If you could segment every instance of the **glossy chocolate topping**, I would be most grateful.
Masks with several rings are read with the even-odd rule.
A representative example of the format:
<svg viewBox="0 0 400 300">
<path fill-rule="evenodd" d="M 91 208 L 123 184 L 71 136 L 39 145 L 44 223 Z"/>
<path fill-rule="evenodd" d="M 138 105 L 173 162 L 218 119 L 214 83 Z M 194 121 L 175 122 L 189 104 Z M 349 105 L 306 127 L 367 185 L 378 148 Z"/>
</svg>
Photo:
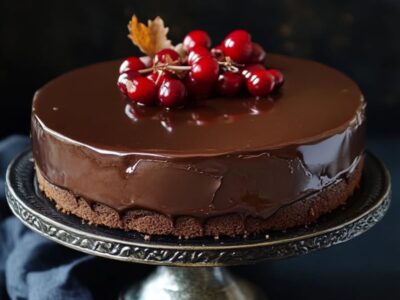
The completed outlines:
<svg viewBox="0 0 400 300">
<path fill-rule="evenodd" d="M 135 207 L 153 210 L 172 216 L 187 215 L 202 217 L 237 212 L 247 215 L 268 217 L 278 209 L 345 177 L 354 170 L 362 154 L 364 143 L 364 103 L 362 95 L 356 84 L 344 75 L 328 67 L 314 62 L 270 54 L 268 64 L 284 73 L 286 82 L 280 93 L 265 99 L 256 100 L 249 96 L 205 100 L 182 109 L 167 110 L 159 107 L 143 107 L 131 104 L 119 91 L 116 85 L 119 61 L 101 63 L 68 73 L 52 81 L 37 92 L 34 99 L 32 117 L 32 134 L 34 155 L 37 165 L 47 180 L 88 199 L 105 204 L 120 211 Z"/>
</svg>

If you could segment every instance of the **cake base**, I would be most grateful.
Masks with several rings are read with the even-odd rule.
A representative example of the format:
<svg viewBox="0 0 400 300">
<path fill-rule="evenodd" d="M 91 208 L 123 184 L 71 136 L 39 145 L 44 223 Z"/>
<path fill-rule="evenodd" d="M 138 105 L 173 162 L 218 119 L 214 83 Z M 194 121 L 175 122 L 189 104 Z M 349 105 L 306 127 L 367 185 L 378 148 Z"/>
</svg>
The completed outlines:
<svg viewBox="0 0 400 300">
<path fill-rule="evenodd" d="M 322 190 L 303 199 L 281 208 L 273 215 L 266 219 L 251 217 L 245 218 L 238 214 L 233 214 L 211 217 L 204 220 L 192 217 L 182 216 L 174 219 L 159 213 L 142 209 L 132 209 L 121 213 L 105 205 L 91 201 L 75 195 L 71 192 L 54 185 L 45 179 L 40 170 L 36 166 L 36 172 L 40 190 L 51 200 L 55 202 L 57 208 L 64 213 L 73 214 L 92 224 L 123 229 L 128 231 L 133 230 L 149 235 L 173 235 L 178 237 L 189 238 L 208 236 L 217 237 L 221 235 L 232 236 L 255 234 L 272 230 L 282 230 L 297 226 L 310 224 L 314 222 L 322 215 L 330 212 L 346 202 L 359 184 L 362 172 L 363 160 L 361 160 L 354 172 L 345 179 L 340 180 Z"/>
</svg>

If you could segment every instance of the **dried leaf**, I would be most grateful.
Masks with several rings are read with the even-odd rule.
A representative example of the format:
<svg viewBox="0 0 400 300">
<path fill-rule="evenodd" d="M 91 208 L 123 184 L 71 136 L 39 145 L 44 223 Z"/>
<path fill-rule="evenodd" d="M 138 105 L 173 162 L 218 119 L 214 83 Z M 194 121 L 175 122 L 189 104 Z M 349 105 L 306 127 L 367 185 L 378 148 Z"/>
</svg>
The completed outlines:
<svg viewBox="0 0 400 300">
<path fill-rule="evenodd" d="M 174 48 L 174 49 L 180 56 L 181 62 L 183 63 L 187 63 L 187 51 L 184 49 L 183 44 L 184 43 L 181 43 L 177 44 Z"/>
<path fill-rule="evenodd" d="M 157 52 L 165 48 L 172 48 L 172 42 L 167 38 L 167 34 L 169 30 L 168 27 L 165 27 L 164 22 L 160 17 L 157 17 L 153 20 L 148 20 L 148 25 L 139 22 L 138 18 L 134 14 L 131 20 L 128 25 L 129 32 L 128 36 L 135 45 L 139 47 L 142 52 L 151 57 L 154 57 Z"/>
</svg>

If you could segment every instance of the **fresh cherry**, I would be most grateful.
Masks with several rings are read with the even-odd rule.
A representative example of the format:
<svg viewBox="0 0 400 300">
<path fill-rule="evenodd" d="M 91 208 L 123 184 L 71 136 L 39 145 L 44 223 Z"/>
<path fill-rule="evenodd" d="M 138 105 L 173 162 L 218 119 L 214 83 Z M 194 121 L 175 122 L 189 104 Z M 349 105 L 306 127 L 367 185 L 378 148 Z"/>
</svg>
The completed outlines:
<svg viewBox="0 0 400 300">
<path fill-rule="evenodd" d="M 188 91 L 189 96 L 194 99 L 204 99 L 210 97 L 213 91 L 214 86 L 214 82 L 200 82 L 196 80 L 193 77 L 193 75 L 190 71 L 184 79 L 184 82 L 186 87 Z"/>
<path fill-rule="evenodd" d="M 148 68 L 152 66 L 153 64 L 153 59 L 151 57 L 147 56 L 143 56 L 139 58 L 144 64 L 146 68 Z"/>
<path fill-rule="evenodd" d="M 125 94 L 127 94 L 127 90 L 126 85 L 128 80 L 132 81 L 134 77 L 139 76 L 139 73 L 136 71 L 128 71 L 128 72 L 120 74 L 119 79 L 118 77 L 117 85 L 121 92 L 122 92 Z"/>
<path fill-rule="evenodd" d="M 266 96 L 273 90 L 275 83 L 273 76 L 266 70 L 258 70 L 253 72 L 250 78 L 246 81 L 248 90 L 252 95 L 262 97 Z"/>
<path fill-rule="evenodd" d="M 155 55 L 155 59 L 154 59 L 156 63 L 167 63 L 178 62 L 180 58 L 180 55 L 175 50 L 168 48 L 166 48 L 161 50 Z"/>
<path fill-rule="evenodd" d="M 219 94 L 223 96 L 233 96 L 239 93 L 242 88 L 243 84 L 243 78 L 239 73 L 227 72 L 223 72 L 225 73 L 219 75 L 216 87 Z"/>
<path fill-rule="evenodd" d="M 160 88 L 161 84 L 167 79 L 172 77 L 172 74 L 168 72 L 160 72 L 162 73 L 156 72 L 154 72 L 150 74 L 146 76 L 146 77 L 152 81 L 156 84 L 157 88 Z"/>
<path fill-rule="evenodd" d="M 183 41 L 183 45 L 186 50 L 189 51 L 196 46 L 201 46 L 206 48 L 210 48 L 211 44 L 211 40 L 207 32 L 206 32 L 202 30 L 194 30 L 187 34 Z"/>
<path fill-rule="evenodd" d="M 120 68 L 119 70 L 120 74 L 125 73 L 131 71 L 137 71 L 146 67 L 142 60 L 140 58 L 132 56 L 124 60 L 120 66 Z"/>
<path fill-rule="evenodd" d="M 206 57 L 201 57 L 200 59 L 193 63 L 192 67 L 192 71 L 191 71 L 193 79 L 199 82 L 205 83 L 205 82 L 209 83 L 210 82 L 215 82 L 217 79 L 219 71 L 219 67 L 218 63 L 215 59 L 211 57 L 205 56 Z"/>
<path fill-rule="evenodd" d="M 176 106 L 183 104 L 187 96 L 187 91 L 185 86 L 180 80 L 176 79 L 165 79 L 163 83 L 161 84 L 158 95 L 159 100 L 162 105 L 165 106 L 169 107 Z"/>
<path fill-rule="evenodd" d="M 220 44 L 216 46 L 211 49 L 211 53 L 215 55 L 215 54 L 219 54 L 219 53 L 223 54 L 223 44 Z"/>
<path fill-rule="evenodd" d="M 153 81 L 145 77 L 141 76 L 135 76 L 132 80 L 128 80 L 126 83 L 127 94 L 129 98 L 136 102 L 143 104 L 151 104 L 155 102 L 157 88 Z"/>
<path fill-rule="evenodd" d="M 256 43 L 252 43 L 252 50 L 251 55 L 249 59 L 249 63 L 263 63 L 266 57 L 266 53 L 262 46 L 260 44 Z"/>
<path fill-rule="evenodd" d="M 223 43 L 223 51 L 225 55 L 229 57 L 234 61 L 238 63 L 247 63 L 252 53 L 252 49 L 253 49 L 250 35 L 247 31 L 243 30 L 237 30 L 230 33 L 225 39 Z"/>
<path fill-rule="evenodd" d="M 268 71 L 272 76 L 274 79 L 275 85 L 274 89 L 276 90 L 280 88 L 284 83 L 284 79 L 283 75 L 280 70 L 274 69 L 269 69 Z"/>
<path fill-rule="evenodd" d="M 242 71 L 242 75 L 247 79 L 249 79 L 254 71 L 261 70 L 265 70 L 265 69 L 264 65 L 260 64 L 253 64 L 246 66 Z"/>
<path fill-rule="evenodd" d="M 224 55 L 225 57 L 223 50 L 223 45 L 221 44 L 219 45 L 218 45 L 211 49 L 211 53 L 217 60 L 221 60 L 224 59 Z"/>
<path fill-rule="evenodd" d="M 200 58 L 205 57 L 210 57 L 212 56 L 209 50 L 206 48 L 202 46 L 195 46 L 189 51 L 188 60 L 188 64 L 191 65 L 192 65 L 200 59 Z"/>
</svg>

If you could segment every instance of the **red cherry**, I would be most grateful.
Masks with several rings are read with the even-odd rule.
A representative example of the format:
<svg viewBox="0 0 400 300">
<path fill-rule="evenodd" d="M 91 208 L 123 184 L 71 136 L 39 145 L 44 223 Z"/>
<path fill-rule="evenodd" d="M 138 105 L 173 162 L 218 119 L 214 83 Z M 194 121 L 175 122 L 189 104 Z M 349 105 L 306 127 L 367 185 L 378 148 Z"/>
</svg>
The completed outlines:
<svg viewBox="0 0 400 300">
<path fill-rule="evenodd" d="M 168 48 L 160 50 L 155 56 L 155 59 L 154 59 L 156 63 L 162 63 L 175 62 L 179 61 L 180 57 L 180 56 L 175 50 Z"/>
<path fill-rule="evenodd" d="M 217 60 L 223 59 L 224 58 L 223 45 L 221 44 L 219 45 L 218 45 L 211 49 L 211 52 L 214 57 L 216 57 Z"/>
<path fill-rule="evenodd" d="M 220 44 L 211 49 L 211 51 L 213 54 L 216 53 L 223 53 L 223 44 Z"/>
<path fill-rule="evenodd" d="M 176 79 L 165 79 L 161 86 L 159 90 L 158 97 L 161 104 L 165 106 L 170 107 L 179 105 L 183 104 L 187 96 L 187 91 L 185 86 L 180 80 Z"/>
<path fill-rule="evenodd" d="M 243 30 L 237 30 L 230 33 L 225 39 L 223 43 L 223 51 L 225 55 L 229 57 L 234 61 L 238 63 L 244 63 L 248 62 L 252 52 L 252 47 L 251 36 L 247 31 Z"/>
<path fill-rule="evenodd" d="M 258 70 L 253 72 L 250 78 L 246 80 L 248 90 L 252 95 L 261 97 L 266 96 L 273 90 L 275 82 L 273 76 L 266 70 Z"/>
<path fill-rule="evenodd" d="M 156 84 L 157 88 L 160 88 L 161 84 L 167 79 L 172 77 L 171 74 L 172 73 L 167 72 L 157 73 L 159 72 L 155 72 L 145 76 Z"/>
<path fill-rule="evenodd" d="M 205 57 L 210 57 L 212 56 L 209 50 L 206 48 L 202 46 L 194 46 L 190 51 L 188 57 L 188 64 L 191 65 L 192 65 L 200 59 L 200 58 Z"/>
<path fill-rule="evenodd" d="M 148 68 L 152 66 L 153 64 L 153 59 L 151 57 L 147 56 L 141 56 L 143 57 L 138 58 L 142 61 L 146 68 Z"/>
<path fill-rule="evenodd" d="M 220 95 L 225 96 L 233 96 L 239 93 L 243 85 L 243 77 L 238 73 L 229 72 L 225 72 L 225 73 L 219 75 L 219 76 L 217 84 L 217 90 Z"/>
<path fill-rule="evenodd" d="M 157 72 L 153 72 L 153 73 L 148 74 L 146 77 L 152 81 L 156 84 L 158 81 L 158 80 L 162 75 Z"/>
<path fill-rule="evenodd" d="M 218 63 L 214 58 L 205 56 L 207 57 L 202 57 L 192 65 L 192 76 L 194 80 L 201 82 L 215 82 L 217 79 L 219 72 L 219 67 Z"/>
<path fill-rule="evenodd" d="M 261 70 L 265 70 L 265 69 L 264 65 L 260 64 L 253 64 L 246 66 L 242 71 L 242 75 L 247 79 L 249 79 L 254 71 Z"/>
<path fill-rule="evenodd" d="M 183 45 L 186 50 L 189 51 L 196 46 L 201 46 L 207 48 L 211 47 L 211 40 L 207 32 L 206 32 L 202 30 L 195 30 L 190 32 L 186 35 L 186 36 L 183 41 Z"/>
<path fill-rule="evenodd" d="M 125 95 L 127 92 L 126 84 L 128 80 L 132 81 L 134 77 L 139 76 L 139 73 L 135 71 L 128 71 L 128 72 L 120 74 L 119 79 L 118 77 L 117 85 L 121 92 L 123 92 Z"/>
<path fill-rule="evenodd" d="M 126 83 L 127 94 L 129 98 L 136 102 L 143 104 L 151 104 L 155 102 L 156 96 L 156 85 L 149 79 L 145 77 L 141 76 L 136 76 L 130 81 L 129 79 Z"/>
<path fill-rule="evenodd" d="M 185 77 L 184 82 L 186 87 L 188 91 L 188 93 L 191 98 L 198 99 L 204 99 L 210 97 L 213 91 L 214 86 L 214 82 L 199 82 L 193 78 L 193 76 L 191 72 Z"/>
<path fill-rule="evenodd" d="M 283 75 L 280 70 L 274 69 L 269 69 L 268 71 L 272 76 L 274 78 L 275 86 L 275 90 L 279 89 L 284 83 L 284 79 Z"/>
<path fill-rule="evenodd" d="M 126 74 L 121 74 L 118 79 L 117 84 L 118 87 L 121 92 L 125 94 L 127 93 L 126 86 L 126 76 L 127 78 Z"/>
<path fill-rule="evenodd" d="M 266 57 L 266 53 L 262 46 L 260 44 L 256 43 L 252 43 L 252 51 L 251 55 L 249 59 L 249 63 L 263 63 Z"/>
<path fill-rule="evenodd" d="M 137 57 L 132 56 L 124 60 L 120 66 L 119 72 L 121 73 L 119 74 L 125 73 L 131 71 L 137 71 L 146 67 L 144 63 Z"/>
</svg>

